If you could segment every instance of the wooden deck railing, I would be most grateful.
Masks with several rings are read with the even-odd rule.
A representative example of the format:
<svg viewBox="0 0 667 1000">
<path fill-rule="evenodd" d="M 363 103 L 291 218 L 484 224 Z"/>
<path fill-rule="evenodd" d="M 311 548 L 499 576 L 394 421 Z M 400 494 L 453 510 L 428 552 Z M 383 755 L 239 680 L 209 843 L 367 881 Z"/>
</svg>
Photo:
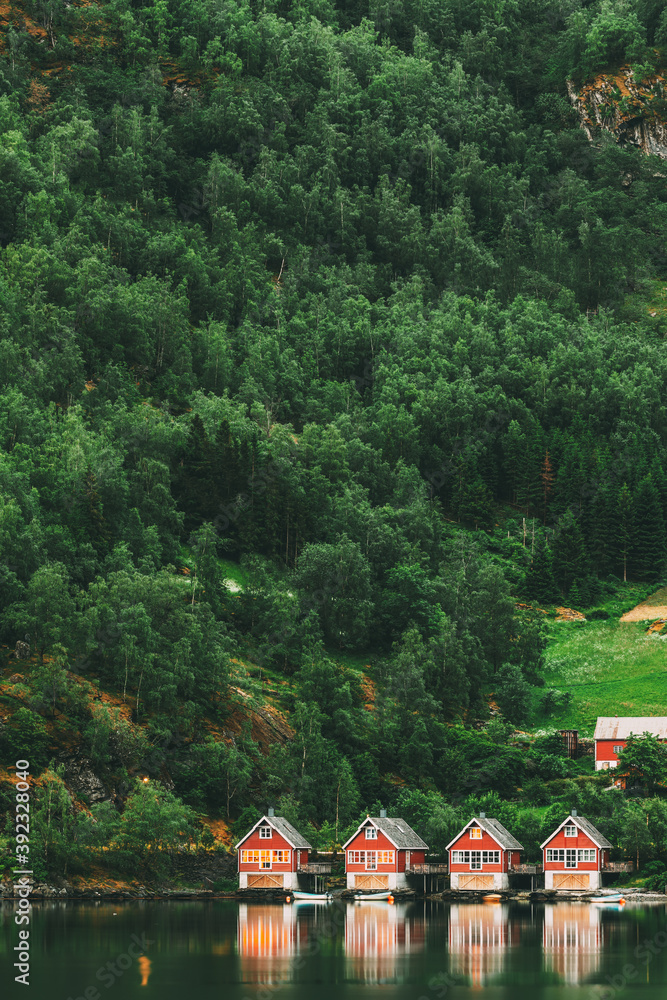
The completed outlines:
<svg viewBox="0 0 667 1000">
<path fill-rule="evenodd" d="M 523 874 L 534 875 L 541 874 L 543 870 L 543 864 L 516 864 L 514 865 L 510 865 L 509 869 L 509 873 L 514 874 Z"/>
<path fill-rule="evenodd" d="M 619 872 L 617 873 L 632 872 L 634 869 L 634 862 L 608 862 L 603 864 L 602 871 L 607 872 Z"/>
<path fill-rule="evenodd" d="M 417 863 L 415 864 L 411 864 L 405 868 L 406 874 L 437 874 L 439 875 L 448 873 L 449 869 L 447 863 Z"/>
<path fill-rule="evenodd" d="M 302 864 L 298 866 L 298 872 L 317 875 L 330 874 L 332 870 L 332 863 L 309 863 L 307 864 Z"/>
</svg>

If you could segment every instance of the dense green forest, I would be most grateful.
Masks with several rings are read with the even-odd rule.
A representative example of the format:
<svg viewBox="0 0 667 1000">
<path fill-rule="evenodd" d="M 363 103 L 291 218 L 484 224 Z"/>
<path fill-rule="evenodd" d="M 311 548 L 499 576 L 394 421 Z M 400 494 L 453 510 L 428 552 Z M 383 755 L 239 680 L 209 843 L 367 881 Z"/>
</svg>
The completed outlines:
<svg viewBox="0 0 667 1000">
<path fill-rule="evenodd" d="M 589 137 L 566 90 L 629 63 L 637 79 L 657 78 L 644 126 L 658 129 L 667 112 L 660 70 L 667 50 L 667 5 L 657 0 L 24 0 L 0 4 L 0 640 L 5 646 L 0 742 L 6 759 L 28 751 L 38 772 L 57 748 L 80 747 L 121 802 L 137 772 L 163 779 L 191 808 L 244 823 L 270 800 L 297 821 L 337 832 L 373 804 L 400 805 L 409 818 L 492 792 L 545 805 L 561 793 L 570 805 L 586 765 L 568 761 L 554 744 L 528 751 L 509 734 L 568 692 L 544 690 L 545 605 L 602 606 L 624 584 L 656 585 L 664 576 L 667 515 L 665 162 L 620 143 L 611 129 Z M 280 711 L 290 735 L 260 745 L 250 711 Z M 44 784 L 68 813 L 62 775 L 49 769 Z M 571 782 L 541 802 L 545 781 Z M 29 662 L 10 654 L 19 640 L 30 645 Z M 101 808 L 111 831 L 120 820 L 108 803 Z"/>
</svg>

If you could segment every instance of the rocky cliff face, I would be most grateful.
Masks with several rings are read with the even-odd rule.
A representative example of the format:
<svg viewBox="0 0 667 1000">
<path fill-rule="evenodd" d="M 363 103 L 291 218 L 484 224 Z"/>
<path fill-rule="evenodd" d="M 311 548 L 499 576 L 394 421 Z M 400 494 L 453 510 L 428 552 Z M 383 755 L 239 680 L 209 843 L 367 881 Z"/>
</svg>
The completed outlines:
<svg viewBox="0 0 667 1000">
<path fill-rule="evenodd" d="M 667 83 L 661 74 L 655 74 L 637 83 L 629 66 L 624 66 L 615 74 L 601 74 L 577 90 L 572 82 L 568 81 L 568 91 L 570 99 L 579 116 L 583 128 L 592 142 L 602 129 L 614 135 L 619 144 L 635 146 L 645 153 L 667 159 Z"/>
</svg>

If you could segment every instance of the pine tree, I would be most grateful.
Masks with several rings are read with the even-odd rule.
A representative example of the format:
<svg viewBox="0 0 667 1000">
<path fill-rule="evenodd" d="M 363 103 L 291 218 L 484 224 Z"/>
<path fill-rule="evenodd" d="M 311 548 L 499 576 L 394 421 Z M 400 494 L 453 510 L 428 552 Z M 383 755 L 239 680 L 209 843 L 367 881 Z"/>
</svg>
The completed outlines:
<svg viewBox="0 0 667 1000">
<path fill-rule="evenodd" d="M 588 521 L 590 526 L 589 533 L 586 538 L 591 556 L 591 561 L 594 571 L 601 577 L 607 576 L 613 569 L 615 552 L 617 525 L 616 499 L 613 491 L 608 484 L 604 483 L 598 489 L 591 501 Z"/>
<path fill-rule="evenodd" d="M 542 464 L 540 476 L 542 484 L 542 498 L 543 524 L 546 524 L 547 510 L 550 497 L 553 491 L 554 475 L 553 468 L 548 450 L 546 450 L 544 460 Z"/>
<path fill-rule="evenodd" d="M 584 606 L 585 602 L 582 593 L 583 585 L 580 589 L 579 583 L 576 579 L 570 588 L 568 595 L 568 601 L 571 607 L 576 609 Z"/>
<path fill-rule="evenodd" d="M 552 554 L 545 538 L 541 536 L 536 539 L 532 561 L 525 578 L 525 587 L 527 595 L 531 598 L 546 603 L 552 603 L 558 600 L 558 589 L 553 575 Z"/>
<path fill-rule="evenodd" d="M 200 526 L 202 522 L 207 520 L 214 521 L 219 512 L 219 499 L 212 461 L 213 452 L 200 416 L 195 414 L 182 460 L 182 470 L 179 483 L 179 504 L 186 514 L 185 530 L 191 531 Z"/>
<path fill-rule="evenodd" d="M 574 581 L 582 578 L 588 573 L 589 563 L 579 522 L 569 510 L 561 517 L 553 538 L 553 558 L 554 574 L 557 584 L 563 593 L 567 592 Z"/>
<path fill-rule="evenodd" d="M 634 510 L 635 520 L 633 562 L 633 572 L 639 580 L 652 582 L 659 577 L 665 566 L 665 527 L 660 496 L 650 473 L 642 479 L 638 486 L 635 496 Z"/>
<path fill-rule="evenodd" d="M 623 581 L 627 583 L 628 573 L 628 566 L 631 553 L 634 534 L 634 506 L 632 494 L 627 484 L 625 482 L 619 492 L 617 500 L 617 550 L 618 558 L 622 567 Z"/>
</svg>

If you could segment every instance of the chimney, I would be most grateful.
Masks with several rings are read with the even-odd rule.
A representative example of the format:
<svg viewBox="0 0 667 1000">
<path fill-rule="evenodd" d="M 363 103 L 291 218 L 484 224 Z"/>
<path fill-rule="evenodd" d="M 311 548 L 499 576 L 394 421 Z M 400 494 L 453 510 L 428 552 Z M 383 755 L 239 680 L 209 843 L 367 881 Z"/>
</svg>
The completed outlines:
<svg viewBox="0 0 667 1000">
<path fill-rule="evenodd" d="M 385 809 L 381 809 L 380 812 L 380 818 L 386 818 L 387 816 L 387 810 Z"/>
<path fill-rule="evenodd" d="M 486 817 L 486 816 L 485 812 L 480 812 L 479 817 L 481 819 L 485 819 Z"/>
<path fill-rule="evenodd" d="M 571 815 L 572 817 L 576 817 L 577 815 L 577 811 L 576 809 L 572 809 L 571 811 Z"/>
<path fill-rule="evenodd" d="M 271 818 L 275 816 L 275 812 L 274 807 L 270 807 L 268 808 L 268 812 L 267 814 L 269 818 Z"/>
</svg>

